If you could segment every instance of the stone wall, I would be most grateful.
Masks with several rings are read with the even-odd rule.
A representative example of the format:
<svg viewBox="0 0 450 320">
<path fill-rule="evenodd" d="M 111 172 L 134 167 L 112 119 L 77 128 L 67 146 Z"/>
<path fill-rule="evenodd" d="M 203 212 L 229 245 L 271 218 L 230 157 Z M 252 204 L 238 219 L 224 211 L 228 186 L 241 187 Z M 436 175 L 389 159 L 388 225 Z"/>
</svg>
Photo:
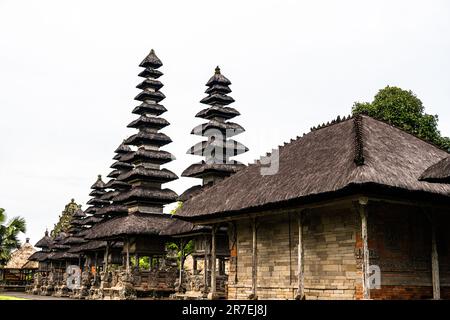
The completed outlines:
<svg viewBox="0 0 450 320">
<path fill-rule="evenodd" d="M 305 292 L 308 299 L 350 299 L 355 298 L 355 287 L 360 281 L 355 256 L 355 237 L 358 220 L 350 210 L 336 210 L 312 212 L 306 216 L 303 232 L 304 241 L 305 275 Z M 294 299 L 297 288 L 297 256 L 298 228 L 296 216 L 292 214 L 284 214 L 259 219 L 257 242 L 258 256 L 257 293 L 258 299 Z M 251 294 L 252 246 L 252 236 L 250 220 L 241 220 L 236 223 L 237 229 L 236 257 L 231 256 L 228 295 L 228 299 L 245 299 Z M 236 273 L 233 267 L 234 259 L 237 259 L 237 283 L 235 279 Z"/>
<path fill-rule="evenodd" d="M 379 266 L 381 271 L 381 288 L 371 290 L 371 299 L 425 299 L 432 298 L 431 272 L 431 227 L 425 212 L 415 208 L 376 202 L 371 202 L 369 206 L 368 234 L 369 238 L 370 264 Z M 304 216 L 303 228 L 304 252 L 304 286 L 306 299 L 362 299 L 362 254 L 361 219 L 350 203 L 345 207 L 309 210 Z M 258 218 L 257 245 L 257 295 L 259 299 L 294 299 L 297 288 L 297 257 L 298 227 L 295 213 L 285 213 Z M 230 237 L 231 254 L 228 287 L 228 299 L 246 299 L 251 295 L 252 277 L 252 229 L 250 220 L 236 220 L 235 224 L 236 234 Z M 446 233 L 450 226 L 449 218 L 440 217 L 438 232 L 438 244 L 441 284 L 441 296 L 448 299 L 450 295 L 450 236 Z"/>
</svg>

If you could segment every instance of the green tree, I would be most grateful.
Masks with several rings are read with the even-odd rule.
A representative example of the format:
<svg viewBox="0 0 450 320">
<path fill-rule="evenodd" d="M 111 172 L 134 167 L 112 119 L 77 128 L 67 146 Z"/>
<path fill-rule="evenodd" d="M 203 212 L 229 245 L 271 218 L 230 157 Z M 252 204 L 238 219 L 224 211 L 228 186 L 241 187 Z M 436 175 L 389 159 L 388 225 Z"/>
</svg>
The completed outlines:
<svg viewBox="0 0 450 320">
<path fill-rule="evenodd" d="M 191 240 L 186 243 L 187 242 L 170 242 L 166 244 L 166 249 L 177 253 L 177 257 L 178 263 L 179 265 L 184 263 L 185 259 L 194 251 L 194 242 L 195 241 Z M 176 212 L 182 208 L 183 204 L 183 202 L 179 201 L 178 200 L 177 205 L 174 209 L 171 210 L 170 214 L 176 214 Z"/>
<path fill-rule="evenodd" d="M 11 251 L 16 248 L 20 247 L 20 242 L 18 236 L 20 232 L 25 233 L 26 229 L 26 224 L 24 218 L 19 217 L 15 217 L 6 223 L 6 215 L 4 209 L 0 208 L 0 265 L 6 264 L 10 258 Z"/>
<path fill-rule="evenodd" d="M 52 237 L 56 237 L 59 233 L 63 232 L 67 232 L 70 226 L 70 224 L 72 220 L 73 215 L 81 206 L 77 204 L 76 204 L 74 199 L 71 199 L 71 202 L 67 204 L 59 217 L 59 221 L 55 224 L 53 230 L 51 231 L 51 235 Z"/>
<path fill-rule="evenodd" d="M 407 91 L 400 88 L 387 86 L 376 94 L 372 102 L 355 102 L 352 109 L 353 114 L 365 114 L 372 117 L 389 123 L 402 129 L 423 139 L 433 143 L 446 150 L 450 149 L 450 138 L 442 136 L 438 128 L 438 116 L 425 113 L 425 109 L 421 100 L 411 91 Z"/>
</svg>

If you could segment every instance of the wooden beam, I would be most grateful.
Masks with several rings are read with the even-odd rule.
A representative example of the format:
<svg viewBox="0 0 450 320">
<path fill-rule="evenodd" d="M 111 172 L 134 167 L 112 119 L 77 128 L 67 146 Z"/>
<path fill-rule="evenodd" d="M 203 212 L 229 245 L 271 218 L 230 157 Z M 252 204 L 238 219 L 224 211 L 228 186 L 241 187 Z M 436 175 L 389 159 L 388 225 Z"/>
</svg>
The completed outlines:
<svg viewBox="0 0 450 320">
<path fill-rule="evenodd" d="M 363 275 L 362 279 L 363 285 L 363 299 L 370 299 L 370 281 L 369 276 L 370 278 L 369 269 L 370 263 L 369 258 L 368 235 L 368 209 L 367 211 L 368 198 L 362 196 L 358 201 L 359 209 L 361 220 L 361 232 L 363 247 L 363 260 L 362 267 Z"/>
<path fill-rule="evenodd" d="M 302 223 L 303 219 L 303 211 L 299 211 L 297 218 L 298 224 L 298 268 L 297 272 L 298 280 L 297 294 L 296 298 L 297 300 L 301 300 L 305 299 L 304 288 L 304 275 L 303 268 L 304 270 L 303 251 L 303 233 L 302 235 L 303 225 Z"/>
<path fill-rule="evenodd" d="M 216 236 L 217 226 L 214 225 L 212 228 L 211 239 L 211 289 L 209 294 L 209 298 L 214 300 L 217 296 L 216 289 Z"/>
<path fill-rule="evenodd" d="M 257 218 L 253 216 L 252 223 L 252 293 L 250 297 L 248 298 L 256 300 L 257 298 Z"/>
<path fill-rule="evenodd" d="M 433 295 L 433 299 L 438 300 L 441 298 L 440 293 L 440 285 L 439 264 L 438 253 L 437 249 L 436 234 L 436 223 L 434 219 L 434 216 L 431 216 L 431 251 L 432 275 Z"/>
</svg>

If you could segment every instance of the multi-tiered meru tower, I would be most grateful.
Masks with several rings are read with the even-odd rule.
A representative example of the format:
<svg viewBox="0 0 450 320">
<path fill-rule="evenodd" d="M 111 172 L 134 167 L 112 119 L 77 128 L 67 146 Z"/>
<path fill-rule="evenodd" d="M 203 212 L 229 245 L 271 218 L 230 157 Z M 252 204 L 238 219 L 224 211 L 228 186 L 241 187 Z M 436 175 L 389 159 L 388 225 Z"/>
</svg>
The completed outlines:
<svg viewBox="0 0 450 320">
<path fill-rule="evenodd" d="M 235 160 L 229 158 L 244 153 L 249 149 L 242 144 L 230 138 L 245 131 L 244 128 L 238 124 L 227 120 L 229 120 L 241 114 L 238 111 L 228 105 L 234 102 L 234 99 L 227 95 L 232 91 L 228 86 L 232 84 L 225 76 L 221 74 L 219 66 L 215 68 L 215 73 L 205 85 L 209 88 L 204 92 L 209 95 L 200 101 L 200 102 L 209 106 L 197 113 L 195 116 L 209 121 L 196 127 L 192 130 L 191 134 L 203 136 L 209 140 L 200 142 L 189 149 L 186 153 L 206 157 L 201 162 L 193 164 L 186 169 L 181 176 L 200 178 L 203 180 L 203 186 L 213 184 L 234 173 L 241 169 L 245 165 Z"/>
<path fill-rule="evenodd" d="M 166 97 L 160 90 L 164 85 L 157 79 L 163 74 L 157 70 L 163 64 L 152 49 L 150 53 L 139 65 L 146 69 L 138 75 L 146 79 L 136 87 L 142 90 L 134 99 L 143 102 L 132 112 L 138 114 L 139 118 L 131 122 L 128 127 L 138 129 L 138 133 L 131 136 L 125 140 L 124 145 L 136 146 L 137 150 L 121 160 L 126 161 L 134 165 L 132 169 L 118 176 L 117 180 L 128 183 L 132 186 L 130 190 L 119 195 L 114 200 L 124 202 L 128 207 L 129 213 L 162 213 L 164 205 L 175 201 L 177 197 L 176 193 L 169 189 L 162 189 L 162 184 L 172 181 L 178 178 L 176 174 L 167 169 L 161 169 L 160 165 L 170 162 L 174 157 L 168 152 L 159 149 L 163 146 L 169 144 L 172 140 L 159 130 L 169 125 L 169 121 L 159 116 L 167 110 L 158 103 Z"/>
<path fill-rule="evenodd" d="M 116 151 L 115 162 L 111 167 L 114 169 L 108 176 L 113 179 L 105 186 L 113 192 L 105 194 L 111 203 L 98 212 L 110 216 L 103 222 L 95 226 L 89 234 L 89 239 L 104 240 L 109 244 L 119 240 L 124 242 L 123 252 L 125 256 L 126 270 L 130 271 L 130 254 L 140 257 L 147 256 L 156 257 L 165 255 L 165 245 L 166 237 L 160 237 L 159 233 L 173 220 L 170 214 L 163 214 L 164 205 L 174 202 L 178 196 L 173 190 L 162 188 L 162 184 L 169 182 L 178 178 L 176 174 L 160 166 L 169 162 L 174 158 L 171 153 L 159 149 L 172 141 L 168 136 L 159 131 L 170 123 L 159 116 L 168 110 L 159 103 L 166 97 L 159 90 L 164 86 L 158 79 L 162 74 L 158 69 L 163 65 L 152 49 L 148 56 L 139 65 L 145 69 L 138 75 L 146 79 L 136 87 L 143 90 L 134 98 L 142 103 L 131 112 L 140 116 L 132 122 L 127 127 L 138 129 L 138 133 L 130 135 Z"/>
</svg>

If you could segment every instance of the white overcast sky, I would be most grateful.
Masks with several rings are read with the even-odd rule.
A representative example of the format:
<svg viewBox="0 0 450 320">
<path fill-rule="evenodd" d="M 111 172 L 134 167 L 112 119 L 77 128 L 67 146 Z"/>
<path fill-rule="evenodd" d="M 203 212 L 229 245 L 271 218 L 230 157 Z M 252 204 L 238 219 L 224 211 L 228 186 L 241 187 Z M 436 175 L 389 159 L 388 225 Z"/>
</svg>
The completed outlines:
<svg viewBox="0 0 450 320">
<path fill-rule="evenodd" d="M 241 116 L 234 119 L 247 130 L 236 138 L 251 150 L 237 159 L 247 163 L 289 139 L 308 131 L 310 127 L 350 113 L 353 101 L 371 101 L 376 92 L 387 85 L 393 85 L 414 91 L 423 102 L 428 113 L 440 115 L 440 132 L 450 136 L 450 1 L 345 1 L 230 1 L 62 1 L 0 0 L 0 207 L 5 208 L 10 217 L 20 215 L 26 218 L 32 244 L 41 237 L 46 227 L 52 228 L 65 204 L 73 198 L 85 208 L 90 187 L 98 174 L 109 174 L 114 150 L 123 139 L 135 132 L 125 126 L 137 117 L 130 112 L 137 103 L 133 98 L 140 91 L 134 87 L 140 82 L 138 65 L 152 47 L 163 62 L 162 92 L 168 97 L 162 102 L 169 111 L 162 116 L 172 124 L 163 130 L 174 142 L 163 148 L 173 153 L 178 159 L 166 166 L 180 176 L 185 167 L 201 159 L 184 153 L 201 138 L 189 135 L 191 129 L 203 121 L 193 116 L 204 107 L 198 101 L 204 97 L 205 84 L 218 64 L 232 83 L 232 96 Z M 180 194 L 188 187 L 200 182 L 195 178 L 182 178 L 166 185 Z"/>
</svg>

